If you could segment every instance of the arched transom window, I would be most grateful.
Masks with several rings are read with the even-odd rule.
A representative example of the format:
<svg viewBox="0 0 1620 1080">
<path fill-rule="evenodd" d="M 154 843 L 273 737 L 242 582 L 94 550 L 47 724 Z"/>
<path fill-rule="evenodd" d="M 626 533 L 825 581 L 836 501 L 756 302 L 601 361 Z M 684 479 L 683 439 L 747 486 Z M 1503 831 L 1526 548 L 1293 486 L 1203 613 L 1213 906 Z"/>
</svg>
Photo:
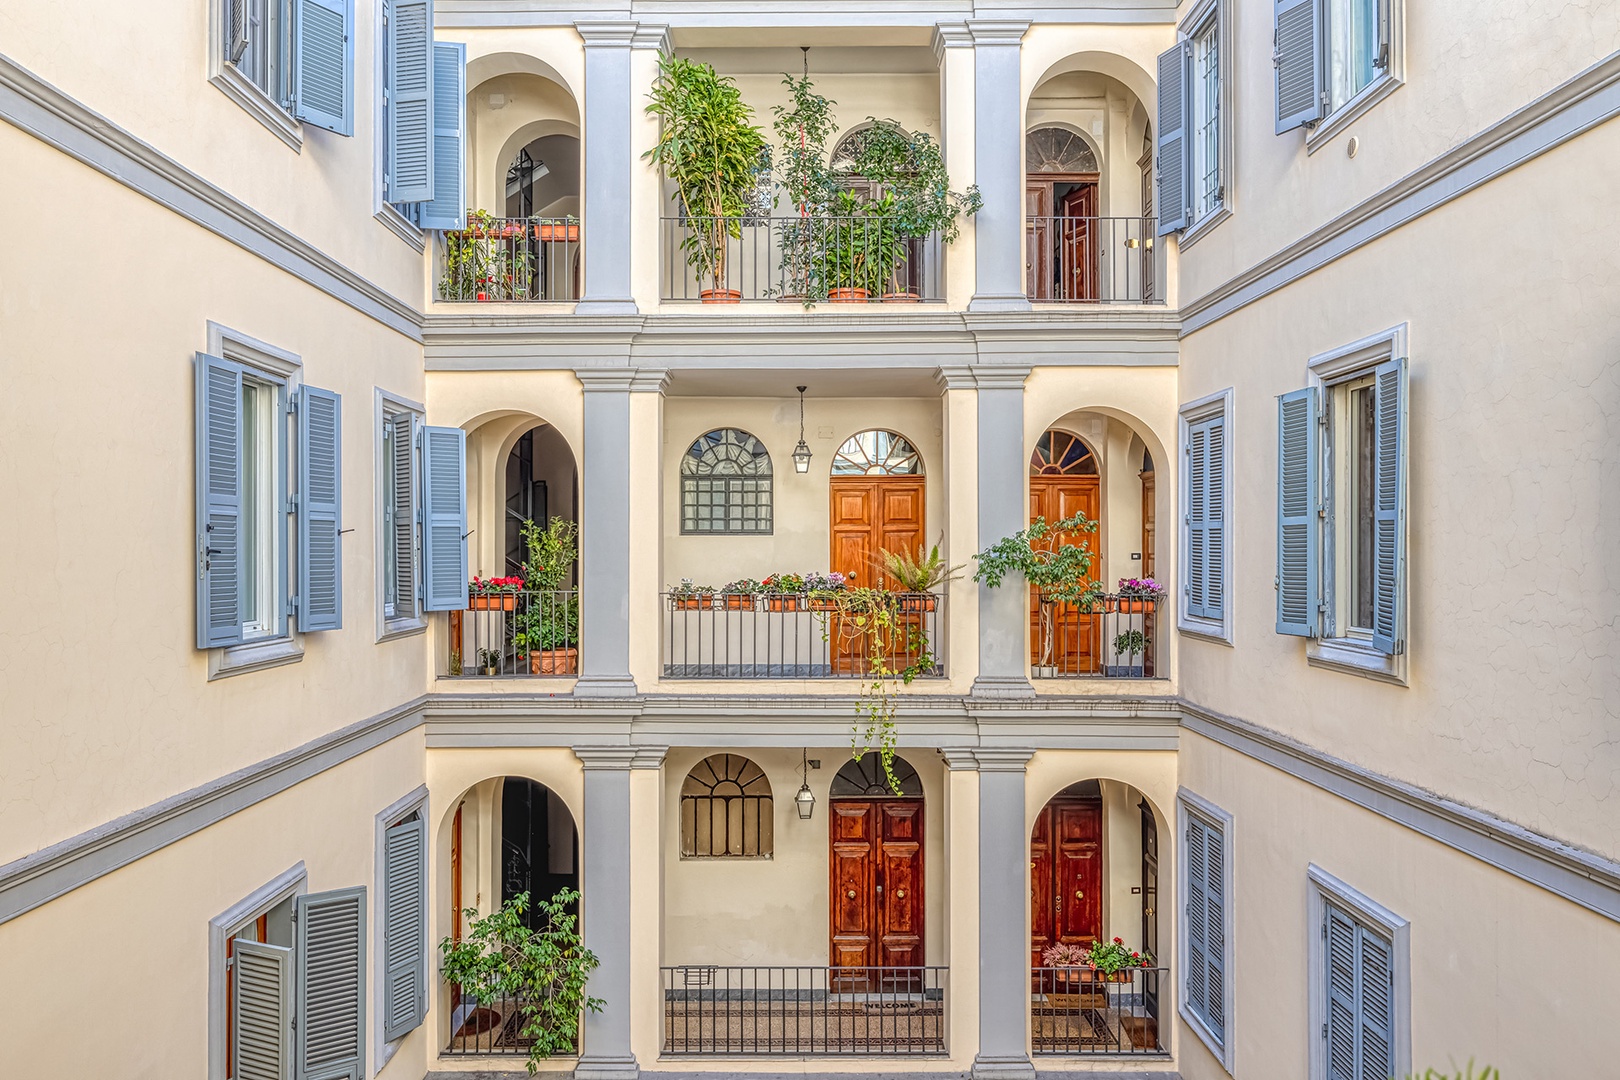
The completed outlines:
<svg viewBox="0 0 1620 1080">
<path fill-rule="evenodd" d="M 757 765 L 741 755 L 719 754 L 703 759 L 687 776 L 681 791 L 681 853 L 683 857 L 769 857 L 773 850 L 773 802 L 769 780 Z"/>
<path fill-rule="evenodd" d="M 837 142 L 829 158 L 831 170 L 840 176 L 858 178 L 857 164 L 865 152 L 876 124 L 869 124 L 844 134 Z M 904 129 L 890 123 L 890 127 L 904 135 Z"/>
<path fill-rule="evenodd" d="M 1040 438 L 1030 460 L 1030 472 L 1031 476 L 1056 475 L 1097 475 L 1098 471 L 1096 460 L 1092 452 L 1078 437 L 1063 431 L 1049 430 Z"/>
<path fill-rule="evenodd" d="M 851 759 L 840 768 L 830 786 L 830 798 L 886 797 L 921 798 L 924 794 L 921 781 L 915 769 L 901 757 L 896 756 L 892 763 L 893 774 L 900 787 L 898 794 L 892 790 L 887 780 L 879 754 L 875 751 L 863 754 L 860 759 Z"/>
<path fill-rule="evenodd" d="M 891 431 L 873 429 L 851 436 L 841 445 L 834 458 L 831 471 L 834 476 L 883 476 L 920 475 L 924 472 L 920 456 L 908 439 Z"/>
<path fill-rule="evenodd" d="M 772 474 L 770 458 L 761 441 L 741 429 L 725 428 L 708 432 L 693 442 L 681 462 L 682 533 L 721 533 L 768 534 L 772 532 Z"/>
<path fill-rule="evenodd" d="M 1026 136 L 1025 165 L 1027 173 L 1051 173 L 1074 174 L 1098 173 L 1099 169 L 1094 151 L 1082 137 L 1066 129 L 1054 127 L 1042 127 L 1031 132 Z"/>
</svg>

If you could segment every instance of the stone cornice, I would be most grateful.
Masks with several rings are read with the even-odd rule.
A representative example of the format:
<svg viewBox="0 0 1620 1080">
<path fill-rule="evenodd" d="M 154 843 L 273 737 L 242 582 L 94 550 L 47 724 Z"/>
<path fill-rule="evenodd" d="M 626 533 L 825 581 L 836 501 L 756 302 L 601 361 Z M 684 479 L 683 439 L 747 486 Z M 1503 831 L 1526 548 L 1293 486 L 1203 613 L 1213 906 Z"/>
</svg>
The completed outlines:
<svg viewBox="0 0 1620 1080">
<path fill-rule="evenodd" d="M 970 34 L 975 47 L 990 46 L 1018 46 L 1032 24 L 1027 20 L 1005 19 L 972 19 L 965 23 L 966 30 Z"/>
</svg>

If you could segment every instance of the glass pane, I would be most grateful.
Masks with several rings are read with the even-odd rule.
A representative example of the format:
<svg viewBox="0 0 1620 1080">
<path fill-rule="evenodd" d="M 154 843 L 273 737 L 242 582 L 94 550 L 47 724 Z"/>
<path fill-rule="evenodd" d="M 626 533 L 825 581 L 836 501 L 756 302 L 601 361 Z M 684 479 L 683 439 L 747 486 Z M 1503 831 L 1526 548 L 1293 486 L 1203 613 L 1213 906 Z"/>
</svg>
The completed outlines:
<svg viewBox="0 0 1620 1080">
<path fill-rule="evenodd" d="M 1352 562 L 1352 597 L 1353 625 L 1358 628 L 1372 627 L 1373 595 L 1373 571 L 1374 493 L 1376 391 L 1374 385 L 1365 385 L 1351 391 L 1350 412 L 1351 429 L 1350 448 L 1350 476 L 1353 531 L 1351 538 Z"/>
<path fill-rule="evenodd" d="M 240 533 L 242 551 L 241 600 L 242 618 L 246 624 L 256 624 L 259 620 L 258 573 L 261 561 L 260 513 L 261 481 L 259 470 L 260 441 L 266 434 L 260 430 L 259 401 L 269 391 L 243 380 L 241 395 L 241 414 L 240 467 L 242 479 L 242 517 Z"/>
</svg>

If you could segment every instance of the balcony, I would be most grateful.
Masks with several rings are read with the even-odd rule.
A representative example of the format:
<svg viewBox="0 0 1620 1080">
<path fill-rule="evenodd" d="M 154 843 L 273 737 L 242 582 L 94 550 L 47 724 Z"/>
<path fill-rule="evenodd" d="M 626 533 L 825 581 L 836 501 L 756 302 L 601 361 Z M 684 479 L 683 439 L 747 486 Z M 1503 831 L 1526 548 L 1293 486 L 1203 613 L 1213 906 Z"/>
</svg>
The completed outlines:
<svg viewBox="0 0 1620 1080">
<path fill-rule="evenodd" d="M 1105 1055 L 1164 1055 L 1160 1037 L 1160 992 L 1170 986 L 1167 968 L 1126 968 L 1113 975 L 1086 968 L 1062 967 L 1038 967 L 1031 970 L 1031 1048 L 1036 1055 L 1064 1056 Z"/>
<path fill-rule="evenodd" d="M 1031 646 L 1031 676 L 1038 679 L 1085 678 L 1144 679 L 1162 677 L 1158 670 L 1159 643 L 1159 601 L 1137 597 L 1109 595 L 1087 608 L 1040 597 L 1033 618 Z"/>
<path fill-rule="evenodd" d="M 579 599 L 577 590 L 547 592 L 533 591 L 496 593 L 470 597 L 468 610 L 449 612 L 448 655 L 442 672 L 449 677 L 572 677 L 578 674 Z"/>
<path fill-rule="evenodd" d="M 1164 304 L 1163 250 L 1156 242 L 1156 219 L 1149 217 L 1107 217 L 1029 216 L 1026 227 L 1026 290 L 1033 303 L 1112 304 Z"/>
<path fill-rule="evenodd" d="M 505 218 L 475 212 L 465 230 L 442 233 L 437 249 L 437 299 L 447 302 L 571 302 L 580 298 L 580 264 L 582 224 L 573 218 Z"/>
<path fill-rule="evenodd" d="M 941 244 L 937 235 L 924 238 L 902 236 L 892 218 L 867 215 L 836 217 L 666 217 L 661 219 L 661 300 L 715 303 L 775 301 L 803 304 L 808 297 L 837 303 L 900 304 L 943 301 Z"/>
</svg>

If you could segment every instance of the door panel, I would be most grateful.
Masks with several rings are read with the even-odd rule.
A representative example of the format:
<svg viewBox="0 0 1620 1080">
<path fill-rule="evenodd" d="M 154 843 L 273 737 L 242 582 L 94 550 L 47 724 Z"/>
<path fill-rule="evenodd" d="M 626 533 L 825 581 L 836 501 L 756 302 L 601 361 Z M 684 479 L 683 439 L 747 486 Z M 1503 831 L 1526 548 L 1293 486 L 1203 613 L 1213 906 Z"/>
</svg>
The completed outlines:
<svg viewBox="0 0 1620 1080">
<path fill-rule="evenodd" d="M 836 967 L 872 967 L 875 924 L 873 906 L 874 876 L 875 806 L 867 801 L 840 801 L 831 804 L 831 884 L 830 907 L 831 927 L 831 964 Z"/>
<path fill-rule="evenodd" d="M 1101 840 L 1102 807 L 1100 800 L 1078 800 L 1059 803 L 1054 808 L 1052 825 L 1054 834 L 1056 890 L 1055 908 L 1059 914 L 1058 937 L 1063 943 L 1086 944 L 1097 940 L 1101 932 L 1102 853 Z"/>
<path fill-rule="evenodd" d="M 1033 300 L 1051 299 L 1052 274 L 1050 261 L 1052 248 L 1051 227 L 1053 185 L 1049 182 L 1028 182 L 1026 186 L 1026 295 Z"/>
<path fill-rule="evenodd" d="M 1060 259 L 1059 274 L 1064 300 L 1096 300 L 1096 290 L 1098 253 L 1095 233 L 1096 186 L 1087 183 L 1065 194 L 1062 203 L 1058 255 Z"/>
<path fill-rule="evenodd" d="M 1053 943 L 1054 923 L 1053 901 L 1055 896 L 1053 887 L 1050 842 L 1051 806 L 1047 805 L 1038 815 L 1032 832 L 1030 856 L 1031 891 L 1031 967 L 1043 966 L 1041 953 Z"/>
<path fill-rule="evenodd" d="M 915 799 L 838 800 L 831 804 L 831 962 L 834 967 L 912 967 L 924 964 L 923 914 L 924 910 L 923 803 Z M 837 983 L 846 988 L 863 981 L 860 976 L 843 976 Z"/>
<path fill-rule="evenodd" d="M 1061 674 L 1093 673 L 1100 670 L 1102 619 L 1096 615 L 1080 613 L 1070 605 L 1050 605 L 1051 639 L 1048 651 L 1039 598 L 1031 595 L 1031 659 L 1038 666 L 1055 666 Z M 1040 516 L 1050 523 L 1081 513 L 1099 524 L 1096 533 L 1063 534 L 1061 539 L 1088 544 L 1096 554 L 1103 525 L 1100 519 L 1098 476 L 1043 476 L 1030 478 L 1031 521 Z M 1100 570 L 1100 559 L 1093 555 L 1092 580 Z M 1049 546 L 1056 545 L 1058 537 L 1047 540 Z"/>
<path fill-rule="evenodd" d="M 882 802 L 879 807 L 882 821 L 881 854 L 881 878 L 877 892 L 880 938 L 879 965 L 887 967 L 923 966 L 922 918 L 923 914 L 922 835 L 923 804 L 918 800 Z"/>
</svg>

